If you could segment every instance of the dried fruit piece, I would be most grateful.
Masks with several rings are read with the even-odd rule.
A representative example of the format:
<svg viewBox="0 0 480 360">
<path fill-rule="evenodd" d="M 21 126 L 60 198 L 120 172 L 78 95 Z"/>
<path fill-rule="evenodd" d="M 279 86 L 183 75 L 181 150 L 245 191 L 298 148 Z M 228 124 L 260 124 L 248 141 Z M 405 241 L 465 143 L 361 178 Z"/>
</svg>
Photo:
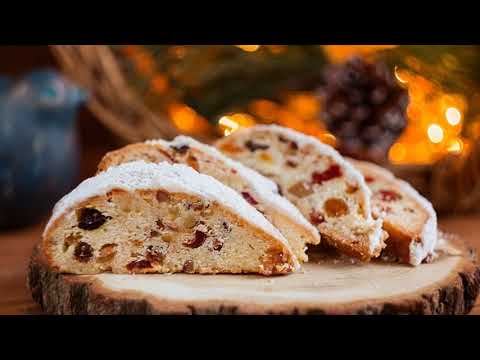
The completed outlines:
<svg viewBox="0 0 480 360">
<path fill-rule="evenodd" d="M 387 201 L 387 202 L 399 200 L 403 197 L 402 196 L 396 192 L 392 190 L 379 190 L 377 193 L 380 197 L 382 201 Z"/>
<path fill-rule="evenodd" d="M 65 238 L 63 246 L 63 252 L 66 252 L 69 248 L 72 245 L 77 243 L 82 237 L 82 235 L 78 234 L 70 234 Z"/>
<path fill-rule="evenodd" d="M 151 261 L 146 260 L 142 259 L 144 260 L 136 260 L 131 262 L 126 266 L 127 270 L 131 271 L 136 269 L 140 269 L 151 268 L 152 266 L 150 262 Z"/>
<path fill-rule="evenodd" d="M 297 163 L 291 160 L 287 160 L 286 163 L 287 166 L 294 168 L 295 168 L 299 165 Z"/>
<path fill-rule="evenodd" d="M 101 262 L 107 262 L 112 260 L 115 256 L 117 251 L 116 249 L 118 245 L 113 243 L 109 244 L 106 244 L 102 246 L 99 252 L 98 261 Z"/>
<path fill-rule="evenodd" d="M 193 237 L 184 241 L 183 244 L 184 246 L 192 248 L 197 248 L 201 246 L 205 241 L 207 237 L 207 234 L 199 230 L 196 230 Z"/>
<path fill-rule="evenodd" d="M 191 167 L 197 171 L 199 171 L 199 164 L 197 158 L 192 155 L 189 155 L 187 159 L 186 158 L 186 163 Z"/>
<path fill-rule="evenodd" d="M 150 232 L 150 236 L 151 238 L 153 237 L 157 237 L 159 234 L 159 232 L 155 230 L 151 230 Z"/>
<path fill-rule="evenodd" d="M 254 197 L 252 196 L 247 192 L 241 192 L 241 194 L 246 201 L 252 205 L 257 205 L 258 203 Z"/>
<path fill-rule="evenodd" d="M 312 211 L 310 214 L 309 219 L 310 217 L 310 222 L 315 225 L 318 225 L 324 222 L 325 222 L 325 220 L 324 216 L 320 212 Z"/>
<path fill-rule="evenodd" d="M 271 162 L 272 160 L 272 158 L 270 154 L 266 153 L 262 153 L 260 156 L 260 159 L 263 161 L 267 162 Z"/>
<path fill-rule="evenodd" d="M 182 270 L 184 272 L 188 273 L 192 273 L 194 270 L 194 265 L 192 260 L 186 260 L 184 264 Z"/>
<path fill-rule="evenodd" d="M 267 144 L 256 143 L 251 140 L 249 140 L 245 142 L 245 147 L 247 147 L 251 152 L 255 152 L 257 150 L 265 150 L 269 148 L 270 146 Z"/>
<path fill-rule="evenodd" d="M 93 254 L 93 247 L 87 243 L 85 242 L 79 242 L 76 246 L 74 252 L 74 257 L 75 257 L 77 261 L 86 263 L 87 262 L 92 258 Z"/>
<path fill-rule="evenodd" d="M 294 141 L 290 141 L 289 147 L 290 149 L 295 151 L 299 149 L 297 148 L 299 148 L 297 143 Z"/>
<path fill-rule="evenodd" d="M 183 155 L 184 154 L 191 148 L 187 145 L 182 145 L 178 146 L 172 145 L 170 147 L 176 152 Z"/>
<path fill-rule="evenodd" d="M 359 190 L 359 187 L 356 185 L 347 184 L 346 191 L 348 194 L 352 194 Z"/>
<path fill-rule="evenodd" d="M 320 173 L 321 172 L 314 172 L 312 175 L 312 182 L 316 184 L 320 184 L 321 185 L 322 183 L 335 178 L 340 177 L 342 176 L 342 172 L 340 166 L 336 164 L 332 164 L 328 169 Z"/>
<path fill-rule="evenodd" d="M 111 219 L 111 217 L 104 216 L 99 210 L 92 208 L 83 208 L 78 211 L 77 216 L 78 222 L 78 227 L 84 230 L 94 230 L 98 228 L 104 224 L 108 219 Z"/>
<path fill-rule="evenodd" d="M 138 239 L 134 239 L 136 240 L 131 240 L 131 242 L 134 246 L 138 247 L 143 246 L 143 241 Z"/>
<path fill-rule="evenodd" d="M 367 183 L 371 183 L 375 181 L 376 180 L 372 177 L 370 176 L 365 176 L 364 178 Z"/>
<path fill-rule="evenodd" d="M 224 239 L 220 238 L 214 238 L 212 241 L 212 249 L 216 251 L 220 251 L 222 248 L 224 244 Z"/>
<path fill-rule="evenodd" d="M 168 192 L 162 190 L 158 190 L 156 193 L 156 198 L 159 203 L 164 202 L 169 200 L 169 196 Z"/>
<path fill-rule="evenodd" d="M 308 196 L 313 193 L 313 191 L 309 185 L 302 181 L 300 181 L 288 188 L 288 192 L 293 195 L 297 197 L 302 198 Z"/>
<path fill-rule="evenodd" d="M 151 245 L 147 247 L 146 252 L 146 259 L 152 263 L 158 264 L 162 264 L 165 256 L 165 254 L 160 247 L 155 247 Z"/>
<path fill-rule="evenodd" d="M 223 222 L 222 225 L 224 229 L 225 230 L 229 232 L 231 232 L 232 229 L 231 226 L 228 225 L 227 222 Z"/>
<path fill-rule="evenodd" d="M 280 185 L 281 184 L 276 183 L 277 187 L 277 193 L 281 196 L 283 196 L 283 191 Z"/>
<path fill-rule="evenodd" d="M 339 217 L 348 214 L 349 209 L 348 206 L 345 201 L 339 198 L 331 198 L 327 200 L 326 200 L 323 207 L 328 217 Z"/>
<path fill-rule="evenodd" d="M 278 138 L 279 141 L 283 143 L 286 143 L 290 141 L 282 135 L 279 135 Z"/>
</svg>

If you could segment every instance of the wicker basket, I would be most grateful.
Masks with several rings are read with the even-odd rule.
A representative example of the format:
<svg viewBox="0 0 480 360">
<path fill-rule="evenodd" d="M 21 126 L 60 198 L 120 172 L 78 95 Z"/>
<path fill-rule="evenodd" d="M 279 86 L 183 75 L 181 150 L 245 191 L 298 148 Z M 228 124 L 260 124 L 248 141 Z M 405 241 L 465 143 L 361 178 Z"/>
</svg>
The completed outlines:
<svg viewBox="0 0 480 360">
<path fill-rule="evenodd" d="M 88 106 L 100 121 L 126 142 L 134 142 L 152 138 L 170 138 L 180 133 L 166 115 L 155 113 L 148 109 L 134 91 L 128 85 L 113 53 L 109 47 L 101 45 L 89 46 L 56 45 L 50 47 L 67 76 L 89 91 L 91 96 Z"/>
<path fill-rule="evenodd" d="M 143 101 L 129 85 L 113 52 L 108 46 L 86 46 L 56 45 L 51 47 L 65 73 L 80 85 L 88 89 L 91 95 L 89 107 L 99 120 L 121 138 L 125 142 L 136 142 L 151 138 L 172 138 L 180 132 L 165 113 L 155 113 L 148 108 Z M 469 156 L 465 157 L 450 155 L 430 166 L 390 166 L 391 170 L 398 176 L 408 181 L 430 200 L 438 211 L 444 212 L 480 210 L 480 144 L 476 142 Z M 209 142 L 215 137 L 210 133 L 196 136 L 200 140 Z"/>
</svg>

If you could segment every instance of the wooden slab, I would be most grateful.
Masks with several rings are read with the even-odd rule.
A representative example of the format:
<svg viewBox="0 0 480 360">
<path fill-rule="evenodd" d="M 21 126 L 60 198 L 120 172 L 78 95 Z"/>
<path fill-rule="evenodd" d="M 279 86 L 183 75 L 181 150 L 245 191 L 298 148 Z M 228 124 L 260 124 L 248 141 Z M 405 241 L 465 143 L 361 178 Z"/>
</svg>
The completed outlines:
<svg viewBox="0 0 480 360">
<path fill-rule="evenodd" d="M 34 298 L 46 312 L 57 314 L 467 314 L 472 308 L 479 292 L 480 282 L 480 268 L 475 264 L 474 253 L 459 241 L 451 239 L 444 243 L 439 258 L 432 263 L 414 267 L 380 261 L 362 264 L 321 254 L 311 254 L 311 262 L 303 265 L 303 271 L 286 276 L 266 277 L 251 275 L 194 275 L 184 274 L 128 275 L 104 274 L 92 276 L 64 275 L 53 272 L 44 262 L 38 248 L 34 251 L 29 265 L 28 284 Z"/>
</svg>

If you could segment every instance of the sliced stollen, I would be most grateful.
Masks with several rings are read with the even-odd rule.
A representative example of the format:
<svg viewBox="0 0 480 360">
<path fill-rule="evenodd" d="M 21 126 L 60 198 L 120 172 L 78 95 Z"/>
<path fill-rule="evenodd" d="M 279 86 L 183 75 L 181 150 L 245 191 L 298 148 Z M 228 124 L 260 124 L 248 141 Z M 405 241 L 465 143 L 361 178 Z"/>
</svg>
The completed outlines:
<svg viewBox="0 0 480 360">
<path fill-rule="evenodd" d="M 373 217 L 383 217 L 383 227 L 389 234 L 387 241 L 386 253 L 396 257 L 401 261 L 415 265 L 419 265 L 422 261 L 426 261 L 432 257 L 437 243 L 437 219 L 436 214 L 430 202 L 419 194 L 410 184 L 397 178 L 389 171 L 377 165 L 363 161 L 348 159 L 363 174 L 367 184 L 372 192 L 371 202 Z"/>
<path fill-rule="evenodd" d="M 123 273 L 156 273 L 177 272 L 200 273 L 257 273 L 265 275 L 290 273 L 300 266 L 286 239 L 260 214 L 233 190 L 209 176 L 203 175 L 184 165 L 164 163 L 157 164 L 136 161 L 111 168 L 85 181 L 58 202 L 43 234 L 43 248 L 49 265 L 58 271 L 79 274 L 92 274 L 104 272 Z"/>
<path fill-rule="evenodd" d="M 133 144 L 106 154 L 98 166 L 99 171 L 103 171 L 111 166 L 115 166 L 129 161 L 142 160 L 149 162 L 169 161 L 175 163 L 183 163 L 192 167 L 199 172 L 213 177 L 238 192 L 248 202 L 265 216 L 284 236 L 288 241 L 294 253 L 300 261 L 307 261 L 308 257 L 305 253 L 308 244 L 317 244 L 321 241 L 318 232 L 288 200 L 278 194 L 278 188 L 276 184 L 253 170 L 231 159 L 219 152 L 216 148 L 201 143 L 189 137 L 179 136 L 170 142 L 162 140 L 149 141 L 145 143 Z"/>
<path fill-rule="evenodd" d="M 385 245 L 384 240 L 388 235 L 382 229 L 382 219 L 372 219 L 370 201 L 371 193 L 360 172 L 345 160 L 331 147 L 322 143 L 315 138 L 275 125 L 260 125 L 253 127 L 239 130 L 217 142 L 217 147 L 228 156 L 254 169 L 276 182 L 280 187 L 282 192 L 319 231 L 324 240 L 344 253 L 365 260 L 378 256 Z"/>
</svg>

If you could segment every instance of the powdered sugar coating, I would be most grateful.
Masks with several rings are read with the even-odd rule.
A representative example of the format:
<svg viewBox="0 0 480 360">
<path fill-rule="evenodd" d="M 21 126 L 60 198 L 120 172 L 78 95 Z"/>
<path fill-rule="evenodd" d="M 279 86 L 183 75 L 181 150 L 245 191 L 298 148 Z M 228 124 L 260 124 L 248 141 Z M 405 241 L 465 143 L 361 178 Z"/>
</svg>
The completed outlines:
<svg viewBox="0 0 480 360">
<path fill-rule="evenodd" d="M 421 242 L 412 241 L 409 246 L 409 252 L 410 264 L 415 265 L 415 266 L 420 264 L 424 258 L 430 254 L 433 255 L 438 241 L 437 222 L 437 218 L 436 213 L 431 203 L 421 195 L 409 183 L 394 176 L 394 174 L 386 169 L 372 163 L 368 163 L 369 169 L 373 172 L 395 183 L 399 190 L 414 199 L 428 214 L 428 220 L 424 225 L 420 236 Z M 351 160 L 354 164 L 357 160 Z"/>
<path fill-rule="evenodd" d="M 193 169 L 182 164 L 171 164 L 164 162 L 158 164 L 135 161 L 112 167 L 91 178 L 85 180 L 72 191 L 61 199 L 55 206 L 51 217 L 45 229 L 44 236 L 58 217 L 78 204 L 94 196 L 104 195 L 115 188 L 129 191 L 155 189 L 163 189 L 169 192 L 176 192 L 185 193 L 215 201 L 227 207 L 246 221 L 272 236 L 291 251 L 289 244 L 282 234 L 236 192 L 208 175 L 200 174 Z M 300 266 L 296 262 L 296 267 Z"/>
<path fill-rule="evenodd" d="M 239 162 L 229 158 L 213 147 L 199 142 L 187 136 L 178 136 L 170 142 L 160 139 L 147 141 L 146 144 L 158 144 L 166 147 L 171 146 L 178 146 L 187 145 L 209 155 L 214 158 L 220 161 L 226 166 L 232 169 L 236 170 L 238 176 L 242 178 L 257 194 L 257 196 L 261 196 L 263 202 L 282 211 L 291 215 L 295 221 L 311 233 L 312 236 L 320 242 L 320 237 L 317 230 L 307 221 L 297 208 L 286 199 L 278 194 L 278 189 L 275 183 L 252 169 L 247 167 Z"/>
</svg>

